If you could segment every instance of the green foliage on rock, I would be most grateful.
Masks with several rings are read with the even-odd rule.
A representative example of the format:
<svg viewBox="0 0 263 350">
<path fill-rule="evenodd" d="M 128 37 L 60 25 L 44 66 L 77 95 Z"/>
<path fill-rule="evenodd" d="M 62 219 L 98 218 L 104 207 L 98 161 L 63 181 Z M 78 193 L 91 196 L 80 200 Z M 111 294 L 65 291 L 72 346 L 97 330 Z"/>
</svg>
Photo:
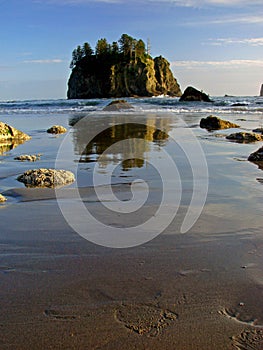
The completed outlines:
<svg viewBox="0 0 263 350">
<path fill-rule="evenodd" d="M 90 48 L 87 55 L 84 49 L 84 44 L 81 52 L 79 46 L 73 51 L 71 64 L 72 72 L 68 82 L 68 92 L 67 94 L 69 99 L 78 98 L 82 99 L 91 98 L 116 97 L 143 96 L 153 96 L 163 94 L 174 96 L 181 96 L 181 90 L 169 67 L 169 62 L 161 56 L 154 59 L 147 53 L 145 44 L 142 39 L 137 40 L 127 34 L 123 34 L 119 40 L 109 44 L 106 38 L 98 39 L 94 53 L 89 44 L 87 42 L 85 47 Z"/>
</svg>

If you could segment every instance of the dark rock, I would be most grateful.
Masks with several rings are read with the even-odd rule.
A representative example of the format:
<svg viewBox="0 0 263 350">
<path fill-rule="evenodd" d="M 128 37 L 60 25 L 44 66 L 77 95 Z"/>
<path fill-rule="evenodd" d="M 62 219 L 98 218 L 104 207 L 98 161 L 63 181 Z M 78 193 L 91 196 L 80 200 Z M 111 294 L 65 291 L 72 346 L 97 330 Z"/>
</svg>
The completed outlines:
<svg viewBox="0 0 263 350">
<path fill-rule="evenodd" d="M 181 96 L 181 92 L 180 87 L 173 75 L 171 71 L 169 62 L 161 56 L 154 59 L 148 56 L 138 57 L 136 59 L 125 60 L 120 56 L 116 61 L 106 60 L 102 58 L 94 56 L 89 57 L 85 57 L 78 62 L 72 72 L 69 79 L 67 97 L 71 99 L 107 98 L 112 97 L 136 97 L 157 96 L 163 94 L 173 96 Z"/>
<path fill-rule="evenodd" d="M 227 139 L 242 143 L 247 143 L 259 141 L 263 141 L 263 136 L 255 133 L 239 132 L 238 133 L 234 133 L 227 136 L 226 135 L 226 139 Z"/>
<path fill-rule="evenodd" d="M 58 187 L 66 185 L 71 183 L 75 181 L 75 178 L 73 173 L 69 171 L 64 170 L 48 169 L 41 168 L 39 169 L 27 170 L 24 174 L 19 176 L 17 180 L 24 183 L 26 187 Z"/>
<path fill-rule="evenodd" d="M 260 148 L 256 151 L 251 154 L 250 155 L 248 158 L 249 161 L 256 162 L 262 162 L 263 160 L 263 147 Z"/>
<path fill-rule="evenodd" d="M 248 104 L 247 103 L 235 103 L 230 106 L 232 107 L 244 106 L 248 106 Z"/>
<path fill-rule="evenodd" d="M 253 130 L 253 132 L 258 133 L 259 133 L 263 134 L 263 128 L 257 128 Z"/>
<path fill-rule="evenodd" d="M 261 86 L 260 92 L 260 96 L 263 97 L 263 83 Z"/>
<path fill-rule="evenodd" d="M 200 122 L 200 127 L 203 128 L 210 130 L 215 130 L 231 128 L 237 128 L 240 126 L 238 125 L 233 123 L 225 120 L 223 120 L 215 116 L 214 116 L 211 115 L 206 118 L 202 118 Z"/>
<path fill-rule="evenodd" d="M 203 92 L 198 90 L 193 87 L 190 86 L 186 88 L 183 94 L 180 99 L 180 101 L 186 101 L 184 102 L 191 101 L 195 101 L 212 102 L 209 97 L 208 95 Z"/>
<path fill-rule="evenodd" d="M 107 106 L 103 108 L 103 111 L 117 111 L 133 109 L 133 106 L 126 101 L 124 100 L 115 100 L 111 102 L 107 105 Z"/>
</svg>

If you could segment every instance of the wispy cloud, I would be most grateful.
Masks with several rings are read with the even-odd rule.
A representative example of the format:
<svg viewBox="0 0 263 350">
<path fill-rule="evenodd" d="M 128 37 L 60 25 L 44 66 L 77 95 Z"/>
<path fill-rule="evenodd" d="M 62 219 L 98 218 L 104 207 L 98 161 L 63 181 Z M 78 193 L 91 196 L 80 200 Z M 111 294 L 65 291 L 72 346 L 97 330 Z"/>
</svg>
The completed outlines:
<svg viewBox="0 0 263 350">
<path fill-rule="evenodd" d="M 171 66 L 176 69 L 177 68 L 192 69 L 209 68 L 232 68 L 259 67 L 263 67 L 263 60 L 243 60 L 242 59 L 238 60 L 216 61 L 175 61 L 171 63 Z"/>
<path fill-rule="evenodd" d="M 244 38 L 240 39 L 234 38 L 224 38 L 210 39 L 208 42 L 208 44 L 218 46 L 227 45 L 238 44 L 256 46 L 263 46 L 263 37 L 259 37 L 261 38 Z"/>
<path fill-rule="evenodd" d="M 63 60 L 59 59 L 34 59 L 30 60 L 24 60 L 23 63 L 38 64 L 56 64 L 64 62 Z"/>
<path fill-rule="evenodd" d="M 236 6 L 243 7 L 250 7 L 254 5 L 262 5 L 262 0 L 250 0 L 249 2 L 246 0 L 230 0 L 232 1 L 226 0 L 134 0 L 135 3 L 157 3 L 161 5 L 167 3 L 187 7 L 194 7 L 213 6 L 236 7 Z M 127 3 L 127 0 L 44 0 L 32 0 L 36 2 L 55 3 L 64 5 L 67 4 L 79 4 L 100 3 L 120 3 L 124 4 Z"/>
</svg>

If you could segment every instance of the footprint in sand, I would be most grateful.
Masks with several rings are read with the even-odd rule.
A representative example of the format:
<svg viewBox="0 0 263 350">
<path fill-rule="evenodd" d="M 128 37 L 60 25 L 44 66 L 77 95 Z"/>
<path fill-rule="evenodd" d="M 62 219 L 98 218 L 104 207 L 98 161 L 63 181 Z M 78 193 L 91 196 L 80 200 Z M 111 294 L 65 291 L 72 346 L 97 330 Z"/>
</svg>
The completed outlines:
<svg viewBox="0 0 263 350">
<path fill-rule="evenodd" d="M 262 322 L 261 322 L 255 317 L 251 314 L 250 314 L 245 305 L 246 304 L 240 303 L 239 305 L 233 308 L 226 308 L 221 311 L 219 311 L 219 313 L 227 317 L 236 321 L 237 322 L 255 327 L 262 328 L 263 326 Z"/>
<path fill-rule="evenodd" d="M 64 310 L 47 309 L 44 311 L 44 315 L 54 320 L 67 321 L 74 320 L 78 318 L 78 316 L 74 315 L 68 313 Z"/>
<path fill-rule="evenodd" d="M 263 330 L 256 329 L 254 330 L 247 330 L 243 331 L 240 335 L 232 337 L 233 342 L 232 345 L 232 349 L 239 350 L 262 350 L 263 348 Z"/>
<path fill-rule="evenodd" d="M 178 318 L 177 314 L 169 310 L 164 310 L 154 306 L 139 304 L 130 304 L 128 305 L 122 305 L 115 313 L 115 319 L 123 324 L 127 328 L 140 335 L 144 335 L 154 337 L 158 335 L 162 330 L 170 325 L 174 321 Z"/>
</svg>

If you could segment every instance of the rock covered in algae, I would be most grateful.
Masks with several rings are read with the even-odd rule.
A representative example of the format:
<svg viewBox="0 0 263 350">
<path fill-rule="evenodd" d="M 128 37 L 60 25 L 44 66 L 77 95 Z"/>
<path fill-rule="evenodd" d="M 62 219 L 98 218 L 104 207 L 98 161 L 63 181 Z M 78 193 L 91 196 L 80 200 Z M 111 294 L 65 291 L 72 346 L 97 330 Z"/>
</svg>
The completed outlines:
<svg viewBox="0 0 263 350">
<path fill-rule="evenodd" d="M 68 131 L 67 130 L 65 127 L 58 125 L 54 125 L 48 129 L 47 132 L 47 133 L 56 134 L 62 134 Z"/>
<path fill-rule="evenodd" d="M 73 173 L 69 171 L 63 170 L 49 169 L 41 168 L 39 169 L 35 169 L 26 171 L 23 175 L 18 176 L 17 180 L 24 183 L 26 187 L 46 187 L 51 188 L 64 186 L 70 184 L 76 180 Z"/>
<path fill-rule="evenodd" d="M 23 162 L 26 161 L 34 162 L 38 160 L 40 160 L 40 156 L 42 155 L 38 154 L 34 155 L 29 155 L 25 154 L 27 155 L 21 155 L 14 158 L 14 160 L 18 160 Z"/>
<path fill-rule="evenodd" d="M 0 142 L 7 140 L 22 140 L 20 141 L 28 140 L 31 138 L 30 136 L 26 134 L 19 130 L 18 130 L 11 126 L 2 122 L 0 122 Z"/>
<path fill-rule="evenodd" d="M 1 193 L 0 195 L 0 203 L 2 203 L 6 201 L 7 200 L 6 197 L 4 197 Z"/>
<path fill-rule="evenodd" d="M 239 133 L 234 133 L 227 136 L 226 135 L 226 139 L 232 140 L 233 141 L 246 143 L 259 141 L 263 141 L 263 135 L 261 135 L 257 133 L 241 132 L 237 132 Z"/>
<path fill-rule="evenodd" d="M 211 115 L 206 118 L 202 118 L 200 122 L 200 127 L 203 128 L 210 130 L 217 130 L 231 128 L 237 128 L 240 126 L 238 125 L 233 123 L 225 120 L 223 120 L 215 116 Z"/>
</svg>

